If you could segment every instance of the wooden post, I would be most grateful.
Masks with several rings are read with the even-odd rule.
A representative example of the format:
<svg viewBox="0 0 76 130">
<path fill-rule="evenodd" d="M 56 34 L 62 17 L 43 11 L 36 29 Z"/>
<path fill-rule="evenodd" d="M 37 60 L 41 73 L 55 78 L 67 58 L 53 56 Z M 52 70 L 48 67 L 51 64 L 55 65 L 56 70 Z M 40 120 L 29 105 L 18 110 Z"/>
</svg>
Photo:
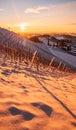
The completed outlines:
<svg viewBox="0 0 76 130">
<path fill-rule="evenodd" d="M 53 66 L 52 65 L 55 59 L 55 57 L 53 57 L 49 64 L 49 66 Z"/>
<path fill-rule="evenodd" d="M 66 65 L 64 64 L 62 68 L 62 71 L 64 71 Z"/>
<path fill-rule="evenodd" d="M 52 65 L 55 59 L 55 57 L 53 57 L 50 62 L 48 66 L 47 71 L 49 70 L 49 69 Z"/>
<path fill-rule="evenodd" d="M 31 68 L 34 62 L 34 60 L 37 54 L 37 51 L 35 51 L 32 58 L 30 68 Z"/>
<path fill-rule="evenodd" d="M 62 62 L 61 60 L 58 66 L 58 71 L 60 69 Z"/>
</svg>

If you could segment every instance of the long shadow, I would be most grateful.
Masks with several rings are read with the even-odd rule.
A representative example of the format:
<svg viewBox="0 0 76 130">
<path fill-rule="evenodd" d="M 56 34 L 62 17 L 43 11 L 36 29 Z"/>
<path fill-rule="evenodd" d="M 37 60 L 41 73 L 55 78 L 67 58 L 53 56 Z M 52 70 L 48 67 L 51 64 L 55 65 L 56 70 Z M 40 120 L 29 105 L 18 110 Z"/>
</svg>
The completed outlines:
<svg viewBox="0 0 76 130">
<path fill-rule="evenodd" d="M 31 120 L 35 117 L 35 115 L 27 111 L 23 111 L 15 107 L 11 107 L 8 109 L 11 114 L 11 115 L 15 116 L 18 115 L 22 115 L 25 121 L 26 120 L 28 121 Z"/>
<path fill-rule="evenodd" d="M 2 74 L 6 76 L 10 75 L 11 71 L 10 73 L 10 70 L 7 69 L 3 71 Z"/>
<path fill-rule="evenodd" d="M 46 104 L 36 102 L 31 104 L 36 107 L 37 107 L 46 113 L 47 116 L 48 114 L 49 118 L 53 110 L 51 107 Z"/>
<path fill-rule="evenodd" d="M 32 74 L 42 75 L 43 77 L 43 74 L 39 71 L 33 70 L 30 68 L 25 68 L 26 71 L 32 73 L 30 74 L 34 73 Z"/>
<path fill-rule="evenodd" d="M 63 103 L 60 99 L 57 98 L 59 97 L 57 97 L 50 91 L 40 82 L 41 81 L 37 79 L 39 78 L 34 77 L 37 81 L 47 93 L 48 93 L 58 102 L 62 105 L 71 116 L 75 119 L 76 119 L 76 115 Z"/>
</svg>

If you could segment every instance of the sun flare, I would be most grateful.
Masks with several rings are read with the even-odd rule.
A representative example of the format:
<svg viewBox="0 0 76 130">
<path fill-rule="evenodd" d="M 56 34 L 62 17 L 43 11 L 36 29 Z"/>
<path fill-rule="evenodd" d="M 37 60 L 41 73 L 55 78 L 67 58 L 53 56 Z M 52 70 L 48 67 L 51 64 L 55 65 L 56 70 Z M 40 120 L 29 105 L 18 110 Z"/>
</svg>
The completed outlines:
<svg viewBox="0 0 76 130">
<path fill-rule="evenodd" d="M 25 31 L 26 29 L 26 23 L 21 23 L 19 26 L 21 31 Z"/>
</svg>

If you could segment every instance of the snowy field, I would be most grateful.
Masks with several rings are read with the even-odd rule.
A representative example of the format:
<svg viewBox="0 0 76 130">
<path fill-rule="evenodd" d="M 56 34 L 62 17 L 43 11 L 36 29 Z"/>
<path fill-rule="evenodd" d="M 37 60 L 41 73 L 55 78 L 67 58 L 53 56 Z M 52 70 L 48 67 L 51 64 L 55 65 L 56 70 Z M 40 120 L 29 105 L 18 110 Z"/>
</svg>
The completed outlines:
<svg viewBox="0 0 76 130">
<path fill-rule="evenodd" d="M 58 61 L 58 62 L 62 61 L 68 65 L 66 66 L 72 67 L 72 69 L 76 69 L 76 57 L 66 53 L 63 51 L 57 48 L 52 48 L 46 45 L 38 43 L 38 44 L 27 39 L 17 35 L 17 34 L 4 29 L 0 29 L 0 130 L 75 130 L 76 128 L 76 73 L 73 71 L 67 71 L 67 69 L 64 69 L 64 71 L 62 71 L 54 67 L 50 66 L 50 65 L 46 67 L 43 64 L 40 66 L 38 71 L 36 63 L 32 64 L 33 59 L 32 57 L 31 61 L 27 63 L 25 57 L 21 61 L 21 57 L 15 57 L 16 55 L 20 56 L 19 50 L 20 51 L 24 52 L 29 51 L 33 54 L 37 49 L 40 58 L 44 58 L 47 62 L 50 61 L 51 58 L 55 57 Z M 13 48 L 14 50 L 18 50 L 16 54 L 10 52 L 12 52 Z M 13 59 L 12 57 L 11 53 L 13 55 Z M 7 50 L 8 47 L 8 52 Z"/>
</svg>

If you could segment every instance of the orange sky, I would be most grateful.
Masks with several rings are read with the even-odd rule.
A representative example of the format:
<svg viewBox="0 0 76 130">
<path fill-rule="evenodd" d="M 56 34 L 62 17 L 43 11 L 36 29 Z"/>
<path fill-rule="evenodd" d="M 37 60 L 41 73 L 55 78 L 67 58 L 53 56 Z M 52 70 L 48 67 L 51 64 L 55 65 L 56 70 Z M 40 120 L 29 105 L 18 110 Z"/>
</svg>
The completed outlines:
<svg viewBox="0 0 76 130">
<path fill-rule="evenodd" d="M 2 26 L 6 28 L 11 29 L 11 30 L 19 32 L 20 31 L 34 33 L 32 32 L 40 33 L 44 33 L 42 32 L 49 33 L 56 32 L 61 33 L 65 32 L 70 33 L 76 33 L 76 1 L 74 0 L 61 0 L 64 2 L 60 2 L 60 0 L 54 0 L 54 3 L 52 3 L 48 0 L 47 0 L 47 4 L 45 0 L 44 0 L 44 4 L 43 1 L 39 3 L 39 6 L 38 3 L 36 3 L 31 5 L 31 3 L 29 4 L 27 1 L 27 7 L 25 2 L 24 4 L 23 1 L 25 0 L 22 0 L 22 2 L 23 3 L 18 3 L 21 2 L 20 0 L 18 1 L 16 0 L 12 3 L 6 3 L 6 6 L 3 2 L 4 7 L 1 7 L 1 4 L 3 3 L 0 3 L 0 26 Z M 11 5 L 12 8 L 11 9 L 9 5 L 9 11 L 7 7 L 8 7 L 7 4 Z M 2 1 L 4 1 L 5 0 L 1 0 L 0 2 Z M 27 0 L 29 1 L 31 2 L 31 0 Z M 13 12 L 12 10 L 13 8 Z"/>
</svg>

